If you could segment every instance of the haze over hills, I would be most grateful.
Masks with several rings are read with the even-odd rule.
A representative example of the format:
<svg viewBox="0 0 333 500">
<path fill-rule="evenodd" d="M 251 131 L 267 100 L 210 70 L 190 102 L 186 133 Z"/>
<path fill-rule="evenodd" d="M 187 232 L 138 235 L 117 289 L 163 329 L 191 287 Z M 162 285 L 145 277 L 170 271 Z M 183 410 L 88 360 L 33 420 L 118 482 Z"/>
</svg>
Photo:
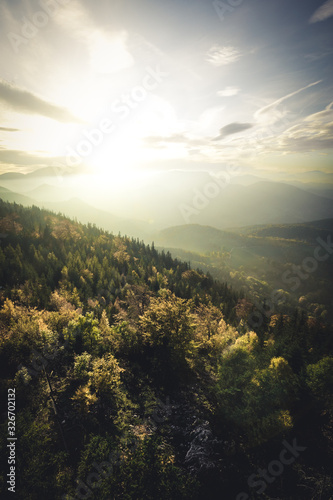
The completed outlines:
<svg viewBox="0 0 333 500">
<path fill-rule="evenodd" d="M 260 297 L 273 298 L 274 291 L 279 290 L 284 303 L 296 306 L 303 304 L 314 315 L 319 315 L 325 310 L 332 320 L 332 281 L 333 263 L 328 250 L 333 229 L 333 219 L 325 219 L 302 224 L 258 225 L 232 229 L 224 231 L 208 226 L 190 225 L 171 227 L 157 233 L 154 239 L 156 247 L 171 252 L 172 256 L 191 263 L 192 268 L 198 268 L 211 273 L 215 278 L 230 283 L 235 289 L 244 291 L 246 295 L 257 301 Z M 318 261 L 314 258 L 317 247 L 321 248 L 322 260 Z"/>
<path fill-rule="evenodd" d="M 325 242 L 333 230 L 333 219 L 323 219 L 325 220 L 314 221 L 302 224 L 255 225 L 238 228 L 231 228 L 227 230 L 219 230 L 213 227 L 193 224 L 170 227 L 159 232 L 154 235 L 154 241 L 158 246 L 169 249 L 173 248 L 202 253 L 227 251 L 238 249 L 250 249 L 252 253 L 263 255 L 262 249 L 269 247 L 272 253 L 276 253 L 277 247 L 281 248 L 303 244 L 312 246 L 318 244 L 316 239 L 320 236 Z"/>
<path fill-rule="evenodd" d="M 116 234 L 120 232 L 124 235 L 136 237 L 144 239 L 149 231 L 149 226 L 145 222 L 122 218 L 114 215 L 108 212 L 103 211 L 91 206 L 78 198 L 72 198 L 61 202 L 57 201 L 45 201 L 47 192 L 54 193 L 52 186 L 45 186 L 41 189 L 37 188 L 41 199 L 35 199 L 19 193 L 15 193 L 6 188 L 0 187 L 0 198 L 5 201 L 14 202 L 22 205 L 26 207 L 37 206 L 41 208 L 46 208 L 56 213 L 62 213 L 85 224 L 90 223 Z"/>
<path fill-rule="evenodd" d="M 35 204 L 59 211 L 84 222 L 90 221 L 110 230 L 119 231 L 135 236 L 147 236 L 166 227 L 188 224 L 208 225 L 219 229 L 266 224 L 299 223 L 333 217 L 333 205 L 332 200 L 288 184 L 263 180 L 251 175 L 232 176 L 226 172 L 217 178 L 207 172 L 195 172 L 173 171 L 156 173 L 140 177 L 118 178 L 103 184 L 98 177 L 90 176 L 67 175 L 58 177 L 50 175 L 50 169 L 44 169 L 41 173 L 19 174 L 8 180 L 7 173 L 0 177 L 0 184 L 13 192 L 4 191 L 7 200 L 16 201 L 25 205 Z M 135 213 L 135 223 L 128 225 L 124 220 L 132 220 Z M 115 227 L 111 228 L 113 220 Z"/>
<path fill-rule="evenodd" d="M 320 236 L 325 242 L 333 229 L 333 210 L 332 201 L 287 184 L 264 181 L 250 183 L 246 186 L 239 184 L 225 184 L 214 199 L 205 198 L 205 190 L 213 181 L 213 177 L 206 173 L 190 176 L 185 172 L 168 172 L 143 179 L 137 189 L 128 185 L 127 195 L 118 200 L 118 213 L 111 212 L 116 203 L 113 196 L 108 196 L 107 186 L 100 190 L 98 197 L 88 203 L 77 196 L 59 201 L 59 196 L 69 196 L 73 193 L 67 181 L 63 189 L 43 183 L 30 192 L 31 197 L 0 187 L 0 195 L 2 199 L 28 206 L 34 205 L 67 215 L 84 223 L 92 223 L 115 234 L 119 233 L 144 240 L 149 245 L 153 240 L 157 247 L 171 251 L 173 256 L 191 261 L 192 265 L 209 271 L 217 278 L 249 291 L 255 297 L 261 294 L 269 296 L 272 286 L 290 291 L 281 280 L 283 273 L 312 255 L 316 240 Z M 318 301 L 327 305 L 322 296 L 329 289 L 325 279 L 330 272 L 329 262 L 320 267 L 321 284 L 316 297 L 311 298 L 312 303 Z M 307 280 L 305 289 L 300 289 L 300 293 L 307 294 L 317 286 L 314 281 Z M 187 202 L 191 217 L 185 221 L 181 210 Z M 126 217 L 128 213 L 135 213 L 137 219 Z M 114 185 L 112 189 L 115 196 L 118 188 Z M 104 210 L 93 204 L 96 199 L 96 205 L 105 206 Z M 293 300 L 297 301 L 299 296 L 294 296 Z"/>
<path fill-rule="evenodd" d="M 233 247 L 246 245 L 248 242 L 248 238 L 230 232 L 219 230 L 213 227 L 194 224 L 188 224 L 190 225 L 175 226 L 163 230 L 154 235 L 154 241 L 156 245 L 161 247 L 176 248 L 202 253 L 205 252 L 219 251 L 223 248 L 229 250 Z"/>
<path fill-rule="evenodd" d="M 73 194 L 70 190 L 65 188 L 61 189 L 57 186 L 52 185 L 48 184 L 43 184 L 31 190 L 26 193 L 29 197 L 35 200 L 43 202 L 62 202 L 71 199 Z"/>
<path fill-rule="evenodd" d="M 121 197 L 116 193 L 99 193 L 98 199 L 89 199 L 90 203 L 123 216 L 129 217 L 134 213 L 140 218 L 152 222 L 155 227 L 160 228 L 187 223 L 208 225 L 222 229 L 232 226 L 272 223 L 293 223 L 331 217 L 333 216 L 333 206 L 331 200 L 327 199 L 291 185 L 267 181 L 253 182 L 246 185 L 234 183 L 235 179 L 222 177 L 218 180 L 207 173 L 168 172 L 145 180 L 137 189 L 129 189 L 125 186 Z"/>
<path fill-rule="evenodd" d="M 333 233 L 333 219 L 324 219 L 322 220 L 312 221 L 302 224 L 284 224 L 274 225 L 250 226 L 243 228 L 234 228 L 229 230 L 232 232 L 243 235 L 251 235 L 257 237 L 261 237 L 280 238 L 288 240 L 297 240 L 316 244 L 317 237 L 320 237 L 326 240 L 329 235 Z"/>
<path fill-rule="evenodd" d="M 29 197 L 19 193 L 16 193 L 8 189 L 1 186 L 0 187 L 0 198 L 5 201 L 17 203 L 27 207 L 36 204 L 33 199 L 29 198 Z"/>
<path fill-rule="evenodd" d="M 96 208 L 86 203 L 78 198 L 72 198 L 61 203 L 57 202 L 43 202 L 42 206 L 50 210 L 63 213 L 85 224 L 90 223 L 116 234 L 120 233 L 123 235 L 138 237 L 141 239 L 146 239 L 146 237 L 149 233 L 149 226 L 146 222 L 138 220 L 122 218 L 108 212 Z"/>
<path fill-rule="evenodd" d="M 0 0 L 0 117 L 0 398 L 7 410 L 0 421 L 0 441 L 5 448 L 0 461 L 0 497 L 21 500 L 50 500 L 88 498 L 92 500 L 268 500 L 333 500 L 333 366 L 333 0 L 187 1 Z"/>
</svg>

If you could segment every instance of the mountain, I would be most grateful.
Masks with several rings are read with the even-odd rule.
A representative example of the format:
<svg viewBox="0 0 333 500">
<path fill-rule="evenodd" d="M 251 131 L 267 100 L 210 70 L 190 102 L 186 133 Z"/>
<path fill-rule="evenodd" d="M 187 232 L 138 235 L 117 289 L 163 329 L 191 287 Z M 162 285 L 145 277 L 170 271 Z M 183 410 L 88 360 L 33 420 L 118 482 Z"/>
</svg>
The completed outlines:
<svg viewBox="0 0 333 500">
<path fill-rule="evenodd" d="M 26 174 L 15 172 L 11 172 L 0 175 L 0 185 L 1 185 L 17 193 L 19 193 L 33 197 L 34 195 L 33 191 L 41 186 L 50 185 L 54 186 L 59 190 L 52 193 L 52 199 L 60 201 L 64 200 L 63 193 L 67 190 L 71 191 L 69 198 L 74 196 L 75 182 L 72 180 L 74 171 L 60 164 L 53 166 L 42 168 Z M 43 198 L 38 191 L 36 196 L 39 200 Z"/>
<path fill-rule="evenodd" d="M 327 237 L 333 233 L 333 219 L 322 219 L 324 220 L 314 221 L 308 223 L 298 224 L 260 225 L 249 226 L 238 228 L 231 228 L 227 231 L 208 226 L 193 224 L 170 227 L 152 235 L 157 246 L 167 249 L 180 249 L 192 252 L 205 253 L 246 249 L 261 256 L 263 248 L 269 248 L 276 253 L 277 247 L 283 248 L 291 244 L 295 248 L 295 244 L 304 244 L 315 245 L 318 237 L 326 241 Z"/>
<path fill-rule="evenodd" d="M 144 238 L 149 233 L 149 226 L 144 222 L 138 220 L 121 218 L 106 211 L 100 210 L 84 202 L 78 198 L 73 198 L 62 203 L 56 202 L 42 202 L 40 205 L 57 213 L 62 213 L 68 216 L 76 219 L 80 222 L 86 224 L 91 223 L 96 225 L 115 234 L 121 233 L 125 235 L 141 238 Z"/>
<path fill-rule="evenodd" d="M 58 164 L 60 165 L 56 165 L 42 168 L 34 171 L 27 174 L 26 175 L 27 178 L 45 178 L 57 176 L 61 170 L 61 175 L 71 175 L 75 172 L 73 172 L 73 168 L 70 168 L 65 165 Z"/>
<path fill-rule="evenodd" d="M 230 227 L 241 227 L 259 224 L 278 224 L 299 223 L 333 217 L 333 207 L 332 200 L 288 184 L 261 180 L 258 182 L 251 176 L 234 176 L 230 174 L 215 177 L 207 172 L 169 171 L 141 175 L 137 174 L 124 179 L 115 178 L 106 182 L 96 176 L 68 176 L 57 178 L 35 178 L 29 174 L 22 176 L 24 180 L 3 181 L 3 185 L 15 192 L 34 199 L 39 203 L 63 203 L 74 197 L 84 199 L 90 206 L 123 219 L 133 219 L 145 221 L 147 231 L 155 232 L 173 226 L 180 226 L 186 224 L 198 224 L 224 230 Z M 79 217 L 78 213 L 71 211 L 69 215 Z M 98 220 L 105 220 L 98 216 Z"/>
<path fill-rule="evenodd" d="M 77 198 L 73 198 L 62 202 L 56 201 L 43 201 L 18 193 L 12 191 L 0 186 L 0 197 L 3 201 L 14 202 L 27 207 L 35 205 L 41 208 L 46 208 L 57 213 L 62 213 L 65 215 L 76 219 L 84 224 L 91 223 L 116 234 L 120 232 L 137 238 L 149 238 L 150 229 L 148 224 L 144 222 L 131 219 L 122 218 L 105 211 L 100 210 L 88 204 Z M 42 186 L 30 193 L 32 194 L 41 194 L 45 200 L 47 193 L 52 194 L 57 194 L 58 187 L 53 190 L 53 186 Z"/>
<path fill-rule="evenodd" d="M 118 210 L 118 216 L 123 212 L 129 217 L 131 213 L 135 213 L 136 217 L 146 220 L 151 220 L 157 229 L 164 229 L 168 227 L 189 224 L 209 225 L 221 229 L 232 227 L 258 224 L 299 223 L 311 220 L 333 217 L 333 206 L 331 200 L 287 184 L 265 181 L 256 182 L 246 186 L 232 183 L 232 177 L 218 180 L 207 173 L 195 172 L 193 175 L 187 172 L 168 172 L 147 180 L 145 184 L 139 186 L 137 190 L 127 192 L 120 198 L 110 197 L 110 211 Z"/>
<path fill-rule="evenodd" d="M 213 274 L 202 272 L 156 248 L 133 239 L 119 237 L 35 207 L 29 208 L 0 201 L 0 279 L 1 283 L 0 304 L 0 394 L 13 416 L 17 400 L 19 446 L 8 444 L 7 456 L 16 456 L 21 468 L 17 500 L 87 498 L 87 483 L 96 487 L 93 498 L 213 500 L 223 498 L 248 498 L 248 479 L 266 463 L 270 473 L 269 498 L 300 498 L 308 500 L 331 497 L 331 439 L 333 346 L 330 312 L 332 292 L 332 263 L 321 261 L 314 275 L 306 275 L 296 288 L 299 296 L 291 300 L 296 278 L 280 280 L 294 262 L 284 259 L 281 266 L 270 259 L 250 260 L 219 252 L 213 254 L 210 267 L 216 271 L 222 263 L 224 276 L 242 288 L 241 293 L 216 280 Z M 212 244 L 227 240 L 241 242 L 246 238 L 208 227 L 187 226 L 169 229 L 169 236 L 194 240 L 199 245 L 198 235 Z M 275 481 L 272 458 L 301 454 L 285 481 Z M 0 441 L 5 444 L 8 439 L 8 412 L 1 412 Z M 70 200 L 74 207 L 87 208 L 80 200 Z M 331 222 L 317 221 L 316 227 L 330 227 Z M 1 491 L 9 489 L 2 474 Z M 15 486 L 14 467 L 8 475 Z M 266 238 L 273 249 L 277 243 Z M 6 490 L 0 497 L 9 498 Z"/>
<path fill-rule="evenodd" d="M 23 179 L 25 176 L 26 175 L 21 173 L 15 172 L 6 172 L 8 173 L 0 174 L 0 182 L 3 181 L 10 180 Z"/>
<path fill-rule="evenodd" d="M 333 272 L 333 258 L 328 255 L 317 262 L 315 249 L 323 242 L 329 243 L 333 230 L 333 218 L 299 224 L 257 225 L 231 229 L 227 231 L 195 224 L 172 227 L 159 232 L 153 237 L 156 247 L 172 253 L 172 257 L 190 262 L 193 269 L 200 269 L 211 274 L 216 279 L 228 282 L 233 288 L 244 291 L 250 298 L 257 301 L 260 296 L 271 297 L 274 290 L 282 290 L 288 300 L 288 304 L 299 305 L 299 300 L 307 299 L 304 304 L 309 312 L 314 315 L 325 310 L 333 321 L 333 315 L 331 311 L 333 289 L 331 277 Z M 297 269 L 309 270 L 301 280 L 297 276 Z"/>
<path fill-rule="evenodd" d="M 222 229 L 234 226 L 242 226 L 259 224 L 294 223 L 300 223 L 313 220 L 333 217 L 333 205 L 331 200 L 316 195 L 286 184 L 269 182 L 261 182 L 248 186 L 227 186 L 220 195 L 206 203 L 202 210 L 197 210 L 191 218 L 191 222 L 202 223 L 209 221 L 210 225 Z"/>
<path fill-rule="evenodd" d="M 41 202 L 59 202 L 71 199 L 72 197 L 72 192 L 68 189 L 65 188 L 61 189 L 59 187 L 48 184 L 43 184 L 39 186 L 26 193 L 28 196 Z"/>
<path fill-rule="evenodd" d="M 333 198 L 333 184 L 327 183 L 307 183 L 295 181 L 288 183 L 306 191 L 328 198 Z"/>
<path fill-rule="evenodd" d="M 96 197 L 93 192 L 89 200 L 91 204 L 126 217 L 131 217 L 134 212 L 136 217 L 151 222 L 156 229 L 162 229 L 172 226 L 187 224 L 207 225 L 222 229 L 234 226 L 241 226 L 257 224 L 298 222 L 329 217 L 333 216 L 333 209 L 331 201 L 293 186 L 285 184 L 266 181 L 255 182 L 251 184 L 248 178 L 248 185 L 234 184 L 233 176 L 222 176 L 218 179 L 206 172 L 184 172 L 175 171 L 160 173 L 139 182 L 137 186 L 124 186 L 121 197 L 113 187 L 107 189 L 106 185 Z"/>
<path fill-rule="evenodd" d="M 245 186 L 254 184 L 258 182 L 264 181 L 266 180 L 262 178 L 254 175 L 246 174 L 248 175 L 238 175 L 234 177 L 231 178 L 231 183 L 234 184 L 239 184 Z"/>
<path fill-rule="evenodd" d="M 27 207 L 29 206 L 36 205 L 36 201 L 29 197 L 22 194 L 16 193 L 12 191 L 1 186 L 0 187 L 0 198 L 4 201 L 20 204 Z"/>
<path fill-rule="evenodd" d="M 162 247 L 177 248 L 200 253 L 205 252 L 219 251 L 224 247 L 227 251 L 235 247 L 242 246 L 247 243 L 247 238 L 228 232 L 217 229 L 209 226 L 205 226 L 194 224 L 189 225 L 185 225 L 167 228 L 154 235 L 154 240 L 155 244 Z"/>
<path fill-rule="evenodd" d="M 308 171 L 301 175 L 304 177 L 304 181 L 307 182 L 312 182 L 319 183 L 323 182 L 332 184 L 333 186 L 333 173 L 329 173 L 321 171 L 316 170 L 312 171 Z"/>
<path fill-rule="evenodd" d="M 323 219 L 325 220 L 314 221 L 303 224 L 284 224 L 274 225 L 254 226 L 229 230 L 242 235 L 253 236 L 261 238 L 269 237 L 270 238 L 276 238 L 316 244 L 317 238 L 319 237 L 325 240 L 333 233 L 333 219 Z"/>
<path fill-rule="evenodd" d="M 0 175 L 0 182 L 3 180 L 21 179 L 40 178 L 52 177 L 58 174 L 61 169 L 62 175 L 73 175 L 74 171 L 73 168 L 68 167 L 59 163 L 59 165 L 55 165 L 47 167 L 40 168 L 28 173 L 12 172 L 5 173 Z"/>
</svg>

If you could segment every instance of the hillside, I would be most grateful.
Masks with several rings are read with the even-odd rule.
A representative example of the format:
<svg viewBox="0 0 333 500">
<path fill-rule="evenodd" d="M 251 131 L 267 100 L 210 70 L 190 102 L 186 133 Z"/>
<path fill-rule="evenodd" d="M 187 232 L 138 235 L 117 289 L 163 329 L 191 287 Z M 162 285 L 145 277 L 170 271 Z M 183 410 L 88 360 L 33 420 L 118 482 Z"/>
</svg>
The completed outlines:
<svg viewBox="0 0 333 500">
<path fill-rule="evenodd" d="M 232 233 L 224 231 L 208 226 L 203 226 L 195 224 L 188 225 L 185 225 L 173 227 L 165 229 L 154 235 L 154 240 L 157 245 L 163 247 L 181 248 L 182 249 L 197 252 L 203 252 L 220 250 L 222 247 L 229 250 L 233 247 L 246 245 L 247 240 L 246 238 Z"/>
<path fill-rule="evenodd" d="M 232 190 L 226 189 L 221 196 L 213 200 L 204 211 L 205 216 L 212 226 L 223 228 L 235 226 L 247 226 L 257 224 L 300 223 L 333 216 L 333 208 L 331 200 L 321 197 L 286 184 L 267 182 L 260 182 L 246 187 L 234 185 Z M 204 215 L 198 214 L 198 221 Z"/>
<path fill-rule="evenodd" d="M 119 232 L 135 237 L 144 238 L 149 232 L 149 226 L 146 222 L 122 218 L 110 213 L 96 208 L 78 198 L 68 198 L 70 192 L 65 192 L 63 196 L 63 201 L 58 200 L 62 198 L 58 195 L 59 188 L 45 184 L 40 186 L 29 192 L 29 196 L 14 192 L 6 188 L 0 187 L 0 199 L 5 201 L 17 203 L 27 207 L 36 206 L 43 208 L 49 209 L 57 213 L 61 213 L 74 218 L 83 223 L 92 223 L 117 234 Z M 51 201 L 55 199 L 58 201 Z"/>
<path fill-rule="evenodd" d="M 332 219 L 325 219 L 304 224 L 260 225 L 237 228 L 233 228 L 228 231 L 222 231 L 208 226 L 190 225 L 172 227 L 162 231 L 154 236 L 155 244 L 162 249 L 170 251 L 172 255 L 190 262 L 192 266 L 201 268 L 209 272 L 216 278 L 230 283 L 235 289 L 243 291 L 253 300 L 257 300 L 261 297 L 272 297 L 277 289 L 283 294 L 279 301 L 281 307 L 283 302 L 285 307 L 298 306 L 317 317 L 324 316 L 332 322 L 333 316 L 331 301 L 333 289 L 330 277 L 333 273 L 333 257 L 329 254 L 317 263 L 314 258 L 319 239 L 323 242 L 330 242 L 333 228 Z M 305 272 L 308 267 L 307 263 L 314 261 L 311 272 Z"/>
<path fill-rule="evenodd" d="M 235 184 L 231 181 L 218 184 L 211 175 L 194 175 L 192 180 L 190 175 L 174 172 L 158 177 L 155 182 L 149 181 L 137 191 L 122 200 L 117 201 L 121 210 L 138 214 L 143 219 L 151 218 L 158 222 L 161 228 L 186 224 L 208 225 L 221 229 L 259 224 L 296 223 L 302 223 L 312 220 L 333 217 L 333 208 L 331 200 L 287 184 L 264 181 L 253 183 L 246 186 Z M 214 196 L 207 196 L 206 189 L 209 194 L 209 186 L 214 186 Z"/>
<path fill-rule="evenodd" d="M 10 202 L 21 204 L 24 206 L 31 206 L 36 203 L 35 202 L 34 200 L 29 197 L 22 194 L 16 193 L 6 188 L 0 186 L 0 199 Z"/>
<path fill-rule="evenodd" d="M 142 219 L 149 217 L 157 221 L 162 228 L 178 225 L 189 224 L 209 225 L 221 229 L 235 226 L 239 227 L 257 224 L 301 223 L 317 219 L 333 217 L 333 206 L 331 200 L 287 184 L 263 181 L 244 186 L 231 183 L 217 184 L 212 177 L 207 174 L 203 176 L 195 175 L 193 180 L 186 179 L 186 175 L 174 174 L 165 174 L 161 179 L 157 178 L 155 183 L 149 182 L 144 186 L 140 186 L 140 190 L 126 198 L 126 208 L 122 200 L 118 202 L 121 209 L 137 213 Z M 206 196 L 205 191 L 214 184 L 214 196 Z"/>
<path fill-rule="evenodd" d="M 332 234 L 333 230 L 333 219 L 326 219 L 319 221 L 314 221 L 304 224 L 295 224 L 271 225 L 264 227 L 250 228 L 246 228 L 246 234 L 260 237 L 283 238 L 282 239 L 302 241 L 316 244 L 317 238 L 321 238 L 327 240 L 328 236 Z M 241 230 L 236 231 L 241 233 Z"/>
<path fill-rule="evenodd" d="M 91 499 L 220 499 L 222 490 L 227 498 L 236 498 L 243 491 L 250 491 L 247 478 L 259 467 L 281 452 L 281 441 L 291 443 L 296 439 L 309 450 L 290 466 L 287 481 L 277 481 L 269 486 L 270 496 L 297 498 L 300 484 L 304 500 L 312 497 L 303 492 L 318 488 L 325 478 L 325 492 L 330 490 L 331 437 L 328 432 L 333 410 L 331 395 L 332 351 L 332 333 L 325 321 L 295 310 L 282 314 L 263 308 L 202 272 L 137 240 L 112 235 L 89 224 L 85 226 L 49 211 L 0 202 L 0 277 L 2 285 L 0 296 L 0 395 L 5 398 L 9 388 L 15 387 L 17 452 L 17 498 L 26 500 L 82 497 L 83 491 L 90 492 Z M 6 442 L 7 422 L 2 422 L 0 442 Z M 92 472 L 98 470 L 94 488 L 88 487 Z M 1 489 L 6 488 L 4 475 L 0 475 Z M 5 465 L 7 455 L 3 452 L 1 462 Z"/>
<path fill-rule="evenodd" d="M 276 225 L 272 224 L 248 226 L 244 227 L 230 228 L 229 231 L 242 235 L 248 235 L 277 237 L 287 239 L 301 240 L 305 239 L 314 240 L 318 235 L 321 236 L 320 231 L 324 231 L 325 233 L 332 232 L 333 228 L 333 219 L 321 219 L 299 224 L 278 224 Z"/>
</svg>

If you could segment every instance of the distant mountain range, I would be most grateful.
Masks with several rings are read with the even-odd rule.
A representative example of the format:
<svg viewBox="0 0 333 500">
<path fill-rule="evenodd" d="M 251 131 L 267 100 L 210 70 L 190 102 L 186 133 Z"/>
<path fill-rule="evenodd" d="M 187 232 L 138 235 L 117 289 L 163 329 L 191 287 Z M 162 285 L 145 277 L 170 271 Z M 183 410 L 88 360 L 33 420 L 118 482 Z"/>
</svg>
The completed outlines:
<svg viewBox="0 0 333 500">
<path fill-rule="evenodd" d="M 66 175 L 60 178 L 51 175 L 53 167 L 29 174 L 4 174 L 0 177 L 1 197 L 27 206 L 33 204 L 64 213 L 85 223 L 89 221 L 114 232 L 126 233 L 131 236 L 151 239 L 152 234 L 169 227 L 190 224 L 213 227 L 222 230 L 232 227 L 239 227 L 270 224 L 288 224 L 302 223 L 314 220 L 333 218 L 333 203 L 330 199 L 289 184 L 260 180 L 254 175 L 222 177 L 218 180 L 207 172 L 191 172 L 175 171 L 161 172 L 138 180 L 129 178 L 120 185 L 117 181 L 99 182 L 86 176 L 80 184 L 80 176 Z"/>
<path fill-rule="evenodd" d="M 62 202 L 46 201 L 40 201 L 18 193 L 13 192 L 6 188 L 0 187 L 0 198 L 6 201 L 17 203 L 27 207 L 33 205 L 51 210 L 56 213 L 61 213 L 77 220 L 85 224 L 89 223 L 96 224 L 97 226 L 114 233 L 136 237 L 143 239 L 147 234 L 149 227 L 145 222 L 120 218 L 108 212 L 103 211 L 91 206 L 76 197 Z M 44 189 L 48 192 L 51 187 L 41 189 L 37 188 L 39 194 L 43 195 L 42 198 L 45 199 L 44 194 Z"/>
<path fill-rule="evenodd" d="M 154 235 L 154 241 L 157 246 L 170 249 L 172 248 L 201 253 L 210 252 L 230 251 L 235 248 L 257 249 L 261 246 L 276 246 L 274 239 L 278 239 L 280 244 L 290 245 L 294 242 L 300 243 L 304 242 L 309 245 L 315 245 L 318 237 L 326 241 L 327 237 L 333 233 L 333 218 L 299 224 L 258 225 L 239 228 L 232 228 L 226 231 L 217 229 L 213 227 L 194 224 L 170 227 L 159 232 Z"/>
<path fill-rule="evenodd" d="M 13 192 L 10 190 L 1 186 L 0 187 L 0 198 L 6 201 L 14 203 L 20 204 L 27 207 L 28 206 L 36 205 L 36 201 L 32 199 L 25 195 Z"/>
<path fill-rule="evenodd" d="M 227 250 L 230 250 L 231 248 L 245 245 L 248 241 L 247 237 L 244 237 L 231 232 L 219 230 L 213 227 L 194 224 L 186 225 L 172 227 L 162 230 L 154 235 L 154 241 L 156 245 L 162 247 L 175 248 L 202 253 L 214 251 L 220 251 L 223 247 Z"/>
<path fill-rule="evenodd" d="M 38 169 L 26 174 L 21 173 L 17 172 L 8 172 L 0 175 L 0 184 L 2 181 L 15 180 L 25 180 L 33 178 L 35 179 L 40 178 L 48 178 L 55 177 L 61 174 L 62 176 L 71 175 L 78 172 L 72 168 L 66 166 L 59 163 L 59 165 L 55 165 Z"/>
<path fill-rule="evenodd" d="M 333 217 L 333 204 L 331 200 L 287 184 L 268 182 L 259 182 L 248 186 L 234 185 L 228 185 L 215 197 L 210 199 L 206 196 L 204 189 L 193 196 L 190 204 L 178 203 L 178 211 L 182 208 L 185 218 L 183 222 L 207 225 L 222 229 L 234 226 L 242 226 L 258 224 L 295 223 L 300 223 L 313 220 Z"/>
</svg>

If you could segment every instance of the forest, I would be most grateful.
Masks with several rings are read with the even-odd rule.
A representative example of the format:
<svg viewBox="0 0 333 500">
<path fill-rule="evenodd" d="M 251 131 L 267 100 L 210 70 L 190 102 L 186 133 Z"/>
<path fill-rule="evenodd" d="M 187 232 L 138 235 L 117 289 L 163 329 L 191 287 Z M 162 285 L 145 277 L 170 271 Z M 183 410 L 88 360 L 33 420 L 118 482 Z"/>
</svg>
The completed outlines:
<svg viewBox="0 0 333 500">
<path fill-rule="evenodd" d="M 333 273 L 331 238 L 333 227 L 333 218 L 299 224 L 275 224 L 240 227 L 222 231 L 212 227 L 193 224 L 171 227 L 159 232 L 155 239 L 157 247 L 169 251 L 179 259 L 189 261 L 192 265 L 210 273 L 215 278 L 223 282 L 228 282 L 234 289 L 244 293 L 255 303 L 259 304 L 263 297 L 270 298 L 277 294 L 276 304 L 289 314 L 296 307 L 314 317 L 321 317 L 332 323 L 333 319 L 331 303 L 333 290 L 331 277 Z"/>
<path fill-rule="evenodd" d="M 0 289 L 1 455 L 1 498 L 12 498 L 7 477 L 9 466 L 7 396 L 14 388 L 16 422 L 15 495 L 18 500 L 91 498 L 98 500 L 213 499 L 329 500 L 333 494 L 332 464 L 333 460 L 333 356 L 332 323 L 329 315 L 302 306 L 295 301 L 277 304 L 273 312 L 268 305 L 265 290 L 248 293 L 248 287 L 232 287 L 227 272 L 222 283 L 206 270 L 195 269 L 192 263 L 173 258 L 169 251 L 158 251 L 153 242 L 149 246 L 138 239 L 114 235 L 91 224 L 85 224 L 34 206 L 30 208 L 0 200 Z M 238 280 L 244 279 L 240 269 Z"/>
</svg>

